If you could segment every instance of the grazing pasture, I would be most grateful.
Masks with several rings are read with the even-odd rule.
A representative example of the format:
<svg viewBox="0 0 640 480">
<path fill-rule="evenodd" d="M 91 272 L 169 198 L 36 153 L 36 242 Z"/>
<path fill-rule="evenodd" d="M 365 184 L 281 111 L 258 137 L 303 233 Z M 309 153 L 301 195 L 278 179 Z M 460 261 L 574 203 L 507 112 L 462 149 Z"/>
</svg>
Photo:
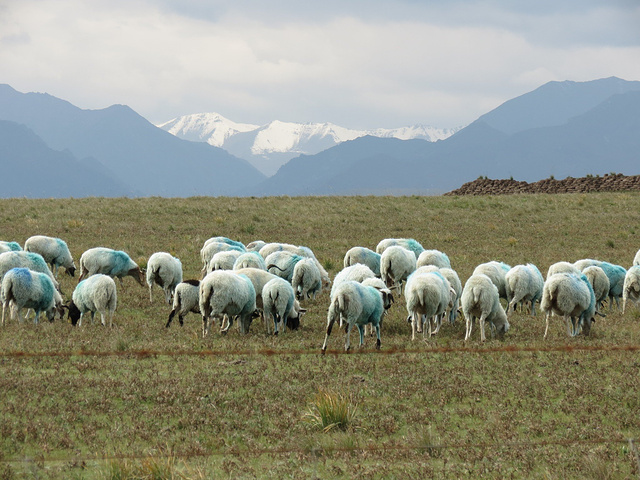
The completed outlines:
<svg viewBox="0 0 640 480">
<path fill-rule="evenodd" d="M 446 319 L 438 335 L 412 341 L 404 297 L 397 298 L 381 325 L 381 351 L 375 351 L 375 338 L 365 338 L 365 349 L 343 354 L 344 332 L 334 326 L 326 355 L 320 355 L 329 303 L 328 291 L 301 304 L 307 309 L 299 330 L 268 337 L 260 320 L 253 321 L 249 335 L 240 335 L 236 322 L 226 336 L 216 326 L 202 339 L 202 317 L 189 313 L 182 328 L 177 321 L 164 328 L 171 308 L 158 293 L 150 303 L 148 290 L 126 276 L 123 286 L 117 280 L 118 304 L 112 329 L 86 319 L 78 329 L 63 321 L 18 324 L 12 320 L 0 330 L 0 479 L 23 478 L 519 478 L 630 478 L 640 476 L 636 441 L 640 432 L 640 309 L 628 305 L 625 315 L 606 306 L 588 336 L 569 337 L 561 318 L 552 318 L 548 338 L 543 341 L 544 317 L 519 311 L 508 316 L 511 326 L 504 339 L 480 343 L 477 330 L 466 344 L 464 317 L 451 326 Z M 310 247 L 332 278 L 342 267 L 344 255 L 354 245 L 373 249 L 383 238 L 416 238 L 425 248 L 445 251 L 464 284 L 477 264 L 497 259 L 512 266 L 533 263 L 543 272 L 555 261 L 596 258 L 629 268 L 640 245 L 640 193 L 464 197 L 377 197 L 126 199 L 0 200 L 0 240 L 23 242 L 33 234 L 64 238 L 76 263 L 84 251 L 98 245 L 125 251 L 143 268 L 152 252 L 166 251 L 182 260 L 184 279 L 201 278 L 200 250 L 205 240 L 218 235 L 241 241 L 285 242 Z M 348 423 L 325 430 L 311 419 L 326 396 L 346 402 Z M 78 279 L 60 275 L 62 293 L 69 300 Z M 357 330 L 350 343 L 357 345 Z"/>
</svg>

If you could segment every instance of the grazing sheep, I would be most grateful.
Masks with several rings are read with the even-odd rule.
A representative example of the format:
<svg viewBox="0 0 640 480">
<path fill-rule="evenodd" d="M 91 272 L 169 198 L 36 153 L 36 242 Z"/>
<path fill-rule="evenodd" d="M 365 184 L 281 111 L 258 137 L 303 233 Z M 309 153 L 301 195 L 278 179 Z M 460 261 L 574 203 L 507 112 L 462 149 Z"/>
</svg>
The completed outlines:
<svg viewBox="0 0 640 480">
<path fill-rule="evenodd" d="M 322 354 L 326 351 L 328 339 L 334 323 L 338 319 L 347 323 L 346 331 L 345 350 L 348 351 L 350 347 L 350 333 L 355 324 L 360 334 L 360 348 L 364 343 L 364 327 L 369 323 L 375 328 L 377 339 L 376 348 L 380 349 L 381 344 L 380 335 L 380 325 L 384 313 L 391 304 L 391 292 L 387 289 L 380 290 L 372 286 L 364 285 L 354 281 L 347 281 L 340 284 L 332 298 L 328 311 L 327 328 L 324 342 L 322 348 Z"/>
<path fill-rule="evenodd" d="M 51 267 L 56 279 L 58 275 L 58 267 L 63 267 L 68 275 L 72 277 L 75 275 L 76 267 L 68 247 L 65 241 L 59 238 L 37 235 L 27 239 L 24 245 L 24 251 L 39 253 Z"/>
<path fill-rule="evenodd" d="M 299 303 L 296 299 L 294 290 L 290 283 L 283 279 L 278 277 L 267 282 L 263 288 L 262 293 L 264 312 L 265 317 L 273 319 L 274 327 L 274 335 L 278 335 L 278 326 L 281 321 L 283 324 L 283 333 L 288 325 L 292 325 L 293 329 L 297 329 L 300 323 L 301 316 L 307 311 L 301 308 Z"/>
<path fill-rule="evenodd" d="M 242 268 L 257 268 L 267 271 L 266 264 L 263 258 L 258 252 L 254 251 L 248 251 L 250 252 L 243 253 L 238 256 L 233 266 L 233 270 L 238 270 Z"/>
<path fill-rule="evenodd" d="M 56 290 L 59 290 L 59 285 L 57 281 L 42 256 L 36 253 L 23 251 L 8 251 L 0 254 L 0 279 L 10 270 L 13 268 L 27 268 L 34 271 L 46 274 L 51 279 Z"/>
<path fill-rule="evenodd" d="M 199 292 L 200 280 L 187 280 L 178 284 L 176 287 L 173 299 L 173 307 L 168 319 L 166 326 L 168 329 L 175 315 L 178 314 L 178 319 L 182 327 L 184 324 L 184 318 L 189 311 L 200 315 L 199 298 Z"/>
<path fill-rule="evenodd" d="M 412 329 L 412 340 L 415 340 L 416 331 L 424 333 L 427 329 L 423 324 L 428 321 L 428 331 L 429 337 L 438 333 L 441 325 L 441 320 L 447 309 L 453 302 L 456 295 L 449 282 L 440 272 L 436 271 L 427 273 L 415 273 L 408 277 L 405 291 L 406 305 L 409 316 L 407 320 L 411 321 Z M 433 325 L 435 329 L 431 330 Z"/>
<path fill-rule="evenodd" d="M 353 247 L 346 252 L 343 263 L 345 269 L 346 268 L 359 263 L 368 266 L 374 273 L 376 277 L 380 277 L 380 262 L 381 254 L 375 252 L 365 247 Z"/>
<path fill-rule="evenodd" d="M 322 287 L 322 283 L 321 274 L 312 258 L 304 258 L 295 264 L 292 277 L 291 283 L 297 299 L 302 301 L 303 300 L 311 298 L 315 299 L 317 294 L 321 293 Z"/>
<path fill-rule="evenodd" d="M 215 270 L 233 270 L 234 265 L 236 261 L 243 253 L 235 250 L 228 250 L 215 253 L 207 266 L 206 272 L 209 273 Z"/>
<path fill-rule="evenodd" d="M 335 276 L 331 290 L 330 295 L 332 297 L 340 284 L 347 281 L 355 281 L 361 283 L 366 279 L 371 278 L 376 278 L 375 273 L 367 266 L 363 264 L 356 264 L 344 268 Z"/>
<path fill-rule="evenodd" d="M 247 334 L 256 308 L 256 292 L 250 279 L 246 276 L 233 271 L 221 270 L 215 270 L 207 275 L 200 283 L 199 292 L 199 304 L 203 322 L 203 338 L 209 333 L 209 318 L 218 317 L 221 321 L 224 314 L 230 318 L 227 326 L 220 331 L 225 335 L 232 324 L 235 316 L 239 316 L 240 329 L 243 334 Z"/>
<path fill-rule="evenodd" d="M 444 253 L 438 250 L 426 250 L 419 254 L 417 261 L 417 267 L 429 265 L 433 265 L 439 268 L 451 268 L 451 264 L 448 256 Z"/>
<path fill-rule="evenodd" d="M 479 317 L 479 321 L 481 336 L 481 341 L 486 341 L 485 330 L 485 321 L 490 323 L 492 331 L 494 331 L 500 336 L 507 332 L 509 328 L 506 312 L 501 305 L 498 289 L 491 279 L 491 278 L 484 274 L 473 274 L 465 283 L 461 299 L 462 310 L 466 320 L 466 326 L 465 341 L 469 340 L 471 336 L 472 328 L 475 319 Z"/>
<path fill-rule="evenodd" d="M 640 265 L 633 265 L 627 272 L 625 278 L 623 292 L 623 313 L 624 315 L 627 300 L 631 300 L 636 305 L 640 303 Z"/>
<path fill-rule="evenodd" d="M 256 240 L 246 245 L 246 250 L 249 252 L 255 252 L 259 253 L 259 251 L 262 247 L 266 245 L 266 242 L 265 242 L 261 240 Z"/>
<path fill-rule="evenodd" d="M 278 252 L 288 252 L 299 256 L 313 259 L 321 274 L 322 284 L 323 288 L 328 288 L 331 283 L 329 275 L 310 248 L 303 246 L 297 246 L 289 244 L 279 243 L 271 243 L 263 245 L 259 252 L 268 264 L 267 257 L 272 254 Z"/>
<path fill-rule="evenodd" d="M 394 245 L 385 249 L 381 255 L 381 265 L 380 270 L 382 279 L 390 289 L 396 289 L 400 295 L 402 288 L 402 284 L 416 268 L 416 256 L 412 251 L 400 246 Z"/>
<path fill-rule="evenodd" d="M 505 285 L 508 304 L 506 310 L 507 314 L 511 310 L 515 311 L 517 304 L 530 303 L 530 311 L 532 316 L 535 316 L 535 303 L 541 299 L 543 290 L 544 280 L 538 268 L 531 263 L 526 265 L 518 265 L 510 269 L 505 276 Z"/>
<path fill-rule="evenodd" d="M 218 236 L 216 237 L 212 237 L 206 240 L 203 247 L 211 243 L 224 243 L 237 248 L 243 251 L 246 251 L 246 248 L 242 242 L 236 241 L 223 236 Z"/>
<path fill-rule="evenodd" d="M 549 326 L 549 320 L 552 313 L 564 317 L 569 336 L 576 336 L 582 328 L 585 335 L 589 335 L 591 324 L 594 320 L 595 310 L 595 295 L 592 287 L 584 274 L 556 273 L 547 278 L 544 285 L 541 309 L 546 316 L 546 326 L 544 335 L 546 339 Z"/>
<path fill-rule="evenodd" d="M 610 288 L 610 284 L 609 279 L 603 269 L 598 266 L 588 266 L 581 272 L 586 276 L 594 291 L 596 302 L 596 312 L 601 314 L 602 304 L 608 297 Z"/>
<path fill-rule="evenodd" d="M 152 286 L 156 284 L 163 289 L 166 303 L 170 304 L 176 288 L 179 283 L 182 282 L 183 272 L 181 261 L 177 258 L 166 252 L 157 252 L 152 254 L 147 263 L 146 279 L 149 289 L 149 294 L 150 302 L 152 302 Z"/>
<path fill-rule="evenodd" d="M 304 257 L 288 251 L 284 250 L 280 251 L 277 251 L 270 254 L 266 257 L 265 262 L 267 265 L 267 270 L 284 279 L 291 283 L 294 269 L 296 264 L 304 258 Z"/>
<path fill-rule="evenodd" d="M 216 253 L 224 251 L 229 251 L 234 250 L 243 253 L 245 252 L 244 248 L 223 242 L 213 241 L 205 244 L 201 250 L 200 254 L 203 265 L 201 272 L 203 276 L 206 275 L 208 266 L 212 258 Z"/>
<path fill-rule="evenodd" d="M 79 281 L 98 273 L 108 275 L 114 278 L 118 277 L 122 285 L 123 278 L 127 276 L 133 277 L 140 285 L 144 286 L 145 278 L 144 272 L 140 268 L 129 256 L 126 252 L 103 247 L 96 247 L 87 250 L 83 253 L 80 259 L 80 274 Z"/>
<path fill-rule="evenodd" d="M 594 266 L 599 266 L 601 262 L 602 261 L 591 259 L 582 259 L 577 261 L 573 264 L 579 271 L 583 272 L 587 267 Z"/>
<path fill-rule="evenodd" d="M 414 239 L 410 238 L 398 238 L 394 239 L 384 239 L 379 242 L 376 248 L 376 253 L 382 254 L 388 247 L 393 246 L 399 246 L 403 247 L 408 250 L 412 251 L 417 259 L 421 253 L 425 250 L 419 242 Z"/>
<path fill-rule="evenodd" d="M 5 325 L 5 312 L 8 307 L 13 306 L 21 323 L 23 319 L 21 313 L 22 308 L 34 309 L 35 313 L 34 321 L 37 325 L 40 313 L 44 311 L 48 321 L 53 321 L 56 312 L 61 313 L 62 303 L 62 298 L 56 289 L 51 279 L 47 274 L 23 268 L 12 268 L 3 275 L 0 292 L 0 300 L 3 306 L 2 317 L 2 325 Z"/>
<path fill-rule="evenodd" d="M 83 315 L 87 312 L 91 312 L 91 321 L 92 325 L 96 311 L 100 313 L 102 326 L 106 326 L 105 315 L 108 314 L 109 318 L 109 327 L 112 327 L 113 316 L 117 306 L 117 291 L 115 281 L 110 276 L 103 274 L 96 274 L 78 283 L 72 295 L 72 300 L 69 305 L 69 315 L 72 325 L 76 325 L 81 326 Z"/>
<path fill-rule="evenodd" d="M 0 253 L 3 253 L 9 251 L 21 251 L 22 249 L 18 243 L 13 241 L 0 241 Z"/>
<path fill-rule="evenodd" d="M 610 285 L 608 297 L 609 297 L 609 302 L 610 310 L 612 310 L 614 300 L 619 310 L 620 306 L 619 300 L 622 298 L 625 276 L 626 276 L 626 269 L 620 265 L 616 265 L 606 262 L 600 262 L 599 266 L 602 268 L 609 279 Z"/>
<path fill-rule="evenodd" d="M 549 267 L 546 278 L 547 280 L 553 275 L 559 273 L 571 273 L 577 275 L 581 274 L 581 270 L 576 267 L 575 265 L 565 261 L 561 261 L 553 264 Z"/>
<path fill-rule="evenodd" d="M 499 295 L 500 298 L 507 299 L 506 284 L 506 274 L 511 268 L 510 266 L 502 262 L 495 261 L 491 261 L 479 265 L 475 268 L 472 275 L 481 274 L 487 275 L 498 289 Z"/>
<path fill-rule="evenodd" d="M 640 265 L 640 251 L 639 249 L 635 256 L 633 262 L 633 266 Z"/>
<path fill-rule="evenodd" d="M 460 279 L 456 271 L 450 268 L 440 268 L 439 271 L 449 282 L 455 293 L 455 297 L 453 301 L 453 305 L 449 307 L 447 316 L 451 325 L 454 325 L 457 318 L 459 314 L 460 301 L 463 289 Z"/>
</svg>

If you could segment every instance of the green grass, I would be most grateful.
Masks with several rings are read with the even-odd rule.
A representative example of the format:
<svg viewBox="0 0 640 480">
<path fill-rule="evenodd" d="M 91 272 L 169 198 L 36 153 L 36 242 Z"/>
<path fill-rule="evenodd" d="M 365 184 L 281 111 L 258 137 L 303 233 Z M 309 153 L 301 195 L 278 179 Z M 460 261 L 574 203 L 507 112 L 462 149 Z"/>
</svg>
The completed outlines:
<svg viewBox="0 0 640 480">
<path fill-rule="evenodd" d="M 595 323 L 590 337 L 569 338 L 556 317 L 544 342 L 544 318 L 515 313 L 504 341 L 492 340 L 481 346 L 478 328 L 469 343 L 464 343 L 464 322 L 443 326 L 436 338 L 411 342 L 404 297 L 398 299 L 383 322 L 381 352 L 376 351 L 374 338 L 366 338 L 364 351 L 343 355 L 344 332 L 334 327 L 325 357 L 321 355 L 329 293 L 307 302 L 301 330 L 276 337 L 265 335 L 260 322 L 254 322 L 249 335 L 241 336 L 235 327 L 224 337 L 214 328 L 206 339 L 201 338 L 201 318 L 190 313 L 183 327 L 164 328 L 170 309 L 157 289 L 151 305 L 147 291 L 128 277 L 118 288 L 119 301 L 112 329 L 88 322 L 75 329 L 65 322 L 8 324 L 0 332 L 0 415 L 0 478 L 421 478 L 633 478 L 639 473 L 627 439 L 640 437 L 640 359 L 636 351 L 560 350 L 563 346 L 598 347 L 640 344 L 640 311 L 633 307 L 623 316 L 615 310 Z M 182 259 L 186 279 L 200 276 L 199 250 L 207 238 L 221 234 L 247 243 L 258 239 L 310 246 L 333 277 L 341 269 L 344 253 L 355 244 L 372 248 L 385 237 L 410 237 L 447 253 L 464 283 L 478 263 L 496 259 L 513 265 L 532 262 L 543 272 L 555 261 L 594 257 L 629 267 L 640 244 L 640 194 L 610 194 L 483 197 L 378 197 L 130 199 L 0 200 L 0 239 L 20 242 L 37 233 L 65 238 L 77 263 L 82 251 L 97 245 L 126 250 L 142 266 L 155 251 L 167 251 Z M 352 428 L 324 431 L 304 419 L 319 392 L 340 392 L 357 408 Z M 464 347 L 555 348 L 559 351 L 467 352 Z M 43 353 L 64 352 L 68 355 L 24 357 L 6 355 L 22 351 Z M 60 283 L 68 299 L 77 280 L 65 276 Z M 142 352 L 193 352 L 179 355 L 138 355 Z M 81 352 L 113 352 L 109 355 L 85 355 Z"/>
</svg>

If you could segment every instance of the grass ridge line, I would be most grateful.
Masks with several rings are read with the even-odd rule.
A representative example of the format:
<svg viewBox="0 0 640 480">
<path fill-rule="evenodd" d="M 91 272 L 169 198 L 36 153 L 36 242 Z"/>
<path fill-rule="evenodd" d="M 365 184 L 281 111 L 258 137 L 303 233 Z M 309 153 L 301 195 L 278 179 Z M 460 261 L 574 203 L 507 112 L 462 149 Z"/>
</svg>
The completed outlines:
<svg viewBox="0 0 640 480">
<path fill-rule="evenodd" d="M 487 354 L 497 353 L 550 352 L 631 352 L 640 351 L 640 345 L 602 345 L 598 346 L 576 345 L 561 345 L 544 347 L 510 346 L 477 348 L 473 347 L 434 347 L 425 349 L 411 348 L 393 348 L 386 350 L 380 350 L 366 349 L 349 351 L 339 350 L 327 350 L 325 354 L 319 350 L 276 350 L 272 349 L 214 350 L 182 350 L 170 351 L 148 350 L 106 351 L 87 350 L 52 352 L 32 352 L 22 351 L 0 352 L 0 358 L 9 358 L 86 357 L 134 357 L 139 358 L 163 356 L 191 356 L 210 357 L 235 355 L 248 356 L 301 355 L 380 355 L 462 353 Z"/>
<path fill-rule="evenodd" d="M 461 443 L 390 445 L 374 446 L 376 445 L 341 447 L 311 447 L 260 449 L 244 449 L 232 448 L 222 451 L 196 452 L 186 452 L 180 453 L 174 452 L 147 454 L 142 453 L 83 456 L 47 457 L 41 456 L 0 458 L 0 463 L 21 463 L 30 461 L 43 463 L 66 462 L 99 462 L 121 460 L 135 460 L 169 458 L 179 458 L 183 459 L 233 455 L 237 456 L 298 453 L 303 454 L 311 454 L 341 452 L 369 452 L 464 449 L 470 448 L 483 449 L 489 449 L 493 448 L 502 449 L 530 447 L 538 448 L 550 446 L 595 445 L 618 443 L 634 443 L 637 439 L 629 438 L 607 438 L 585 439 L 575 438 L 562 440 L 544 440 L 532 442 L 522 441 L 495 443 L 484 442 L 478 443 Z"/>
</svg>

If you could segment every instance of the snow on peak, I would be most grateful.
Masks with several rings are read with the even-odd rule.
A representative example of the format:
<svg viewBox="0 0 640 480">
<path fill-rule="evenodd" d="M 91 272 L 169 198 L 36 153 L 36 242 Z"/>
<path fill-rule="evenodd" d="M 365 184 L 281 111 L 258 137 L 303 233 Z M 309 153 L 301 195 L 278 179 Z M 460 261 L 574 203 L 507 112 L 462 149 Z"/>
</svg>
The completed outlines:
<svg viewBox="0 0 640 480">
<path fill-rule="evenodd" d="M 197 113 L 199 114 L 184 115 L 157 126 L 178 137 L 190 140 L 205 141 L 210 144 L 217 147 L 222 147 L 227 139 L 236 134 L 252 131 L 258 129 L 258 125 L 238 123 L 232 121 L 217 113 Z"/>
</svg>

